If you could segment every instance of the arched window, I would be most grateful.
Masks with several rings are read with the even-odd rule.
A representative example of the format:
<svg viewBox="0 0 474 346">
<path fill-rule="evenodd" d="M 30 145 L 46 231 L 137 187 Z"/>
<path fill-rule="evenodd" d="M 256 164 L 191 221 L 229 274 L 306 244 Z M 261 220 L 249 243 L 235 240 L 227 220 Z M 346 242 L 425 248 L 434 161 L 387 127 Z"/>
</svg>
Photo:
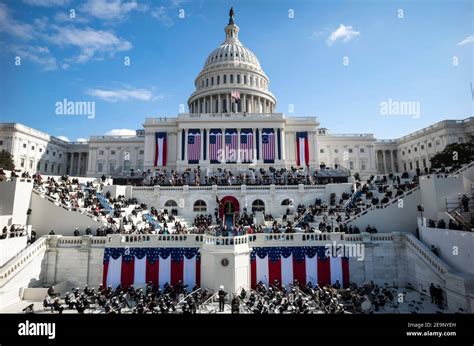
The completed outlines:
<svg viewBox="0 0 474 346">
<path fill-rule="evenodd" d="M 265 205 L 263 201 L 259 199 L 256 199 L 252 204 L 252 212 L 265 212 Z"/>
<path fill-rule="evenodd" d="M 176 201 L 172 200 L 168 200 L 168 202 L 167 200 L 164 206 L 167 207 L 176 207 L 177 205 Z"/>
<path fill-rule="evenodd" d="M 231 84 L 234 83 L 234 76 L 232 73 L 230 76 L 230 82 Z"/>
<path fill-rule="evenodd" d="M 281 206 L 290 206 L 288 205 L 292 204 L 290 199 L 285 199 L 281 202 Z"/>
<path fill-rule="evenodd" d="M 195 212 L 205 212 L 207 211 L 207 207 L 206 203 L 202 200 L 199 200 L 194 203 L 193 210 Z"/>
<path fill-rule="evenodd" d="M 241 83 L 241 79 L 239 73 L 237 76 L 237 83 L 240 84 Z"/>
</svg>

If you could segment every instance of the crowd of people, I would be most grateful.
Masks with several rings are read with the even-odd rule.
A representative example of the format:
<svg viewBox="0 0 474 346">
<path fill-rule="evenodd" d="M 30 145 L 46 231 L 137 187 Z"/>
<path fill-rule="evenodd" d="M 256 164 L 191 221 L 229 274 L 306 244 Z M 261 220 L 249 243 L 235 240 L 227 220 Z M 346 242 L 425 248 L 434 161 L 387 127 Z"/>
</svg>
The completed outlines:
<svg viewBox="0 0 474 346">
<path fill-rule="evenodd" d="M 120 285 L 115 288 L 101 285 L 97 289 L 86 285 L 82 290 L 78 287 L 66 292 L 62 298 L 59 293 L 55 292 L 54 286 L 50 286 L 43 301 L 43 310 L 61 314 L 68 310 L 76 312 L 80 314 L 89 313 L 122 314 L 122 313 L 141 314 L 195 313 L 212 296 L 212 292 L 206 289 L 201 289 L 197 284 L 191 289 L 180 280 L 176 285 L 173 286 L 167 283 L 162 287 L 149 283 L 143 288 L 135 288 L 134 286 L 124 287 Z M 33 303 L 22 310 L 26 313 L 35 313 Z"/>
<path fill-rule="evenodd" d="M 187 185 L 191 186 L 214 185 L 269 185 L 273 184 L 278 185 L 294 185 L 303 184 L 307 185 L 318 184 L 339 183 L 346 182 L 349 175 L 348 171 L 341 169 L 330 169 L 325 166 L 311 173 L 305 169 L 292 167 L 289 169 L 283 168 L 277 169 L 271 166 L 267 169 L 261 168 L 250 168 L 245 171 L 234 172 L 230 169 L 217 168 L 212 172 L 208 171 L 204 172 L 199 165 L 198 167 L 193 169 L 189 168 L 181 172 L 173 169 L 169 170 L 165 169 L 157 169 L 144 174 L 145 177 L 143 181 L 143 185 L 180 186 Z"/>
</svg>

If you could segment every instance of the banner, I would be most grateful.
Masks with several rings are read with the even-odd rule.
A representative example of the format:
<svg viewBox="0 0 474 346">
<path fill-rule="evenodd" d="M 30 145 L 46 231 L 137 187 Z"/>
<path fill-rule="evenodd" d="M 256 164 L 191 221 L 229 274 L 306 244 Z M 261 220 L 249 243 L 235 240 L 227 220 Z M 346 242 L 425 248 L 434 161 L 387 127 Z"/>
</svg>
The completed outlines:
<svg viewBox="0 0 474 346">
<path fill-rule="evenodd" d="M 296 146 L 297 150 L 296 155 L 296 162 L 297 166 L 309 166 L 309 149 L 308 132 L 297 132 L 296 135 Z"/>
<path fill-rule="evenodd" d="M 159 132 L 155 133 L 155 155 L 154 166 L 162 166 L 162 167 L 166 166 L 167 152 L 167 133 L 165 132 Z"/>
</svg>

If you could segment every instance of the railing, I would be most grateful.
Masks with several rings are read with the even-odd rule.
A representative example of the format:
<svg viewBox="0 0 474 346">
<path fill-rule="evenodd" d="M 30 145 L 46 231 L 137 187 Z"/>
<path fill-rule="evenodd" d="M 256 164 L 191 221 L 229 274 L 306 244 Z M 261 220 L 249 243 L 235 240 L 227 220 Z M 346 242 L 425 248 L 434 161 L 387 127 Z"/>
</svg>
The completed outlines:
<svg viewBox="0 0 474 346">
<path fill-rule="evenodd" d="M 32 191 L 39 196 L 44 199 L 45 199 L 59 207 L 71 212 L 77 212 L 84 215 L 105 226 L 109 225 L 107 221 L 105 220 L 100 219 L 100 217 L 94 215 L 94 214 L 87 210 L 82 208 L 74 208 L 67 205 L 61 203 L 54 198 L 45 194 L 38 190 L 34 189 Z"/>
<path fill-rule="evenodd" d="M 405 234 L 406 244 L 412 249 L 428 264 L 437 272 L 442 275 L 443 275 L 450 271 L 450 267 L 446 264 L 431 251 L 420 241 L 417 238 L 410 234 Z"/>
<path fill-rule="evenodd" d="M 32 258 L 36 256 L 39 252 L 46 249 L 48 244 L 49 236 L 43 236 L 37 241 L 24 249 L 6 263 L 0 268 L 0 287 L 2 287 L 15 275 L 29 263 Z"/>
<path fill-rule="evenodd" d="M 348 200 L 344 203 L 343 208 L 348 208 L 352 207 L 357 199 L 358 198 L 362 195 L 362 183 L 354 192 Z"/>
</svg>

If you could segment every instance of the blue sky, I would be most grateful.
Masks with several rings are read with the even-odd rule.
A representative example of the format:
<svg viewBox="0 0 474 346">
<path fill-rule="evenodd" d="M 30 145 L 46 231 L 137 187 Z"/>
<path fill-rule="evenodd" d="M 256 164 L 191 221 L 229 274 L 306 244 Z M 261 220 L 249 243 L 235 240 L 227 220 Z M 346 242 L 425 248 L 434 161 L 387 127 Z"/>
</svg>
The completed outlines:
<svg viewBox="0 0 474 346">
<path fill-rule="evenodd" d="M 175 116 L 194 89 L 194 81 L 209 53 L 224 40 L 229 8 L 234 5 L 236 22 L 240 27 L 239 40 L 257 55 L 264 70 L 270 79 L 270 89 L 277 98 L 277 111 L 292 116 L 317 116 L 322 126 L 330 129 L 332 133 L 374 133 L 377 138 L 397 138 L 443 119 L 463 119 L 473 114 L 473 100 L 470 83 L 473 79 L 473 1 L 452 0 L 440 1 L 292 1 L 278 0 L 219 1 L 59 0 L 0 0 L 0 121 L 5 122 L 20 122 L 56 136 L 65 136 L 70 140 L 104 134 L 114 130 L 141 128 L 145 117 Z M 96 115 L 93 120 L 81 115 L 56 115 L 55 104 L 65 98 L 71 101 L 96 101 Z M 400 115 L 381 115 L 380 103 L 389 100 L 420 102 L 420 116 Z M 126 57 L 130 57 L 130 66 L 123 64 Z M 184 10 L 185 18 L 179 18 L 180 10 Z M 344 56 L 348 58 L 349 64 L 343 65 Z M 289 113 L 290 105 L 294 106 L 294 113 Z M 70 18 L 72 8 L 76 18 Z"/>
</svg>

